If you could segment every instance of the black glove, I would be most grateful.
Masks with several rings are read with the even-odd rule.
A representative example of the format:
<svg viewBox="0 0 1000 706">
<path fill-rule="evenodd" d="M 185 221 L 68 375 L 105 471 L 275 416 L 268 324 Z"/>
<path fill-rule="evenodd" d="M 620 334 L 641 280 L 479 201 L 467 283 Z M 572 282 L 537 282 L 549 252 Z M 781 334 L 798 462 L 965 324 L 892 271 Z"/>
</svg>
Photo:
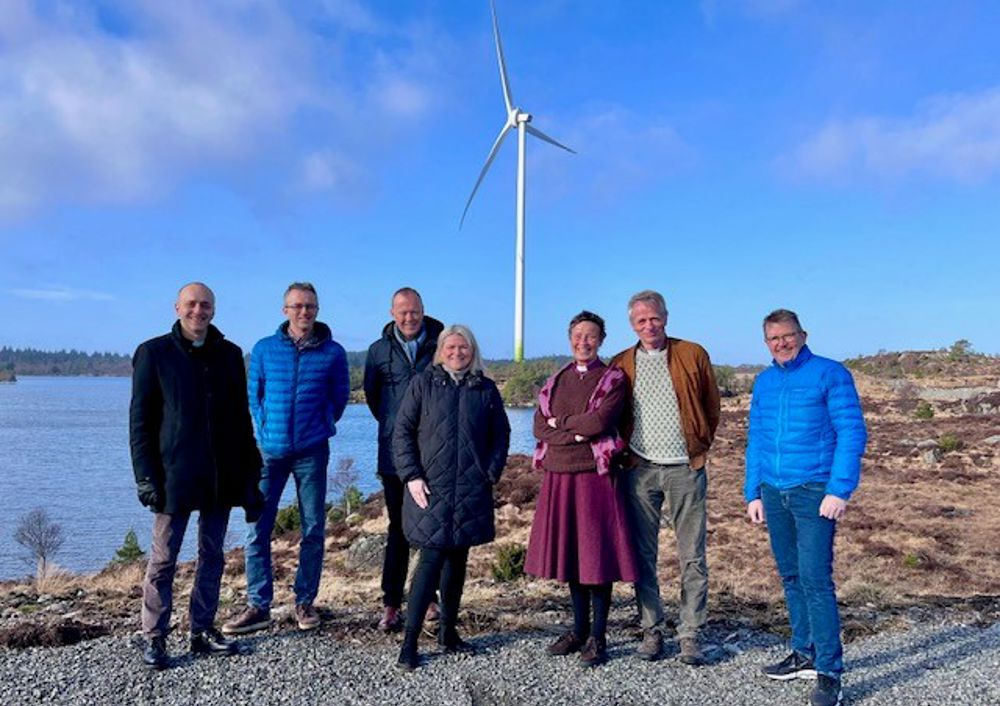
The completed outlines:
<svg viewBox="0 0 1000 706">
<path fill-rule="evenodd" d="M 244 505 L 246 523 L 251 524 L 257 522 L 261 517 L 265 508 L 265 499 L 259 488 L 255 486 L 248 494 L 248 498 Z"/>
<path fill-rule="evenodd" d="M 146 479 L 137 482 L 137 493 L 139 501 L 153 512 L 161 512 L 163 508 L 163 496 L 151 480 Z"/>
</svg>

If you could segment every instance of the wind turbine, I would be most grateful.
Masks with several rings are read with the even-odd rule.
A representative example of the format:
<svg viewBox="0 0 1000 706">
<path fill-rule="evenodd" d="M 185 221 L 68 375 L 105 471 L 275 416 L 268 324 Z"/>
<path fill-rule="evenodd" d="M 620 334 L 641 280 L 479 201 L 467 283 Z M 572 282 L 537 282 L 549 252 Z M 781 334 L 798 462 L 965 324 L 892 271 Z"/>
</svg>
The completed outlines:
<svg viewBox="0 0 1000 706">
<path fill-rule="evenodd" d="M 508 133 L 516 128 L 518 137 L 517 182 L 516 187 L 516 244 L 515 269 L 514 362 L 523 362 L 524 344 L 524 253 L 525 228 L 526 134 L 530 134 L 555 146 L 575 154 L 575 151 L 555 140 L 529 124 L 533 117 L 515 105 L 512 96 L 503 53 L 495 4 L 492 0 L 490 3 L 495 44 L 502 88 L 507 117 L 493 145 L 465 206 L 460 223 L 460 230 L 477 191 Z"/>
</svg>

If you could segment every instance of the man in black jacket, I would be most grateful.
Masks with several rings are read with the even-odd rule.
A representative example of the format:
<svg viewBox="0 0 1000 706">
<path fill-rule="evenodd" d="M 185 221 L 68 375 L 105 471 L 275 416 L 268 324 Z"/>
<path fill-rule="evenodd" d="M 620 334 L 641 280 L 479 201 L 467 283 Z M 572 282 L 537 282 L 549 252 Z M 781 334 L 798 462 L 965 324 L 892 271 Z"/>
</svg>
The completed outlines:
<svg viewBox="0 0 1000 706">
<path fill-rule="evenodd" d="M 378 423 L 378 472 L 384 488 L 384 497 L 389 519 L 388 535 L 382 577 L 384 611 L 378 626 L 385 633 L 402 628 L 401 607 L 409 559 L 409 547 L 402 530 L 402 508 L 405 486 L 397 476 L 392 457 L 392 435 L 396 414 L 410 380 L 429 365 L 433 358 L 438 336 L 443 329 L 443 323 L 425 315 L 421 297 L 415 289 L 404 287 L 392 294 L 390 313 L 394 320 L 386 324 L 381 337 L 370 346 L 366 359 L 364 386 L 367 404 Z M 433 602 L 428 610 L 428 617 L 432 619 L 437 615 L 437 606 Z"/>
<path fill-rule="evenodd" d="M 171 333 L 141 343 L 133 357 L 133 385 L 130 412 L 130 447 L 139 500 L 154 513 L 152 543 L 143 588 L 142 628 L 149 641 L 143 657 L 147 665 L 160 670 L 168 665 L 165 638 L 169 632 L 176 561 L 191 512 L 199 510 L 197 562 L 190 603 L 190 648 L 194 654 L 233 654 L 237 644 L 224 638 L 214 627 L 224 562 L 223 545 L 231 507 L 244 506 L 249 520 L 255 519 L 264 504 L 258 488 L 261 460 L 254 439 L 247 398 L 246 376 L 241 348 L 227 341 L 211 323 L 215 309 L 215 296 L 205 284 L 191 283 L 180 289 L 175 306 L 178 318 Z"/>
</svg>

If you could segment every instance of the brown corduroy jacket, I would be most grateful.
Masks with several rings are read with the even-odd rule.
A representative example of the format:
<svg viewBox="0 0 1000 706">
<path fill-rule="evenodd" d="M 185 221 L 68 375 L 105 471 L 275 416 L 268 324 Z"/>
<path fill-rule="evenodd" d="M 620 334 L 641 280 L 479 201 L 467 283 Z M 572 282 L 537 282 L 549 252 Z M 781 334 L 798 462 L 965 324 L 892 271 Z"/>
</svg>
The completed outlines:
<svg viewBox="0 0 1000 706">
<path fill-rule="evenodd" d="M 707 352 L 698 344 L 680 339 L 667 337 L 667 359 L 671 377 L 678 400 L 679 410 L 691 468 L 700 470 L 704 465 L 720 419 L 720 397 L 711 362 Z M 618 353 L 609 364 L 621 368 L 628 378 L 630 394 L 635 383 L 637 345 Z M 619 432 L 628 449 L 634 424 L 633 406 L 631 398 L 626 402 L 619 421 Z M 638 461 L 633 453 L 626 451 L 624 462 L 626 468 L 634 467 Z"/>
</svg>

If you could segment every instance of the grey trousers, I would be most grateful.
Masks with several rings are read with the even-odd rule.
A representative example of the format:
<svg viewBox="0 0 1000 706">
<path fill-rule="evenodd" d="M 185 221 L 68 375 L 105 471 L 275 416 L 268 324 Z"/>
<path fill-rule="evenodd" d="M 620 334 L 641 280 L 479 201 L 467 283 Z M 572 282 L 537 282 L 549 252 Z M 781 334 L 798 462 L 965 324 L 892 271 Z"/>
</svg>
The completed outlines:
<svg viewBox="0 0 1000 706">
<path fill-rule="evenodd" d="M 173 599 L 173 584 L 178 556 L 190 516 L 190 513 L 172 514 L 155 513 L 151 547 L 143 587 L 142 628 L 146 637 L 167 636 L 169 629 Z M 198 552 L 193 585 L 190 600 L 190 625 L 193 633 L 213 626 L 218 607 L 221 578 L 224 567 L 223 546 L 230 513 L 228 509 L 199 513 L 198 526 Z"/>
<path fill-rule="evenodd" d="M 707 611 L 708 573 L 706 557 L 706 501 L 707 481 L 705 469 L 692 470 L 687 464 L 663 465 L 641 460 L 637 467 L 625 473 L 629 516 L 639 564 L 639 581 L 634 585 L 643 629 L 663 630 L 664 612 L 660 596 L 657 568 L 660 523 L 664 502 L 668 522 L 674 531 L 681 576 L 678 637 L 695 637 L 706 621 Z"/>
</svg>

